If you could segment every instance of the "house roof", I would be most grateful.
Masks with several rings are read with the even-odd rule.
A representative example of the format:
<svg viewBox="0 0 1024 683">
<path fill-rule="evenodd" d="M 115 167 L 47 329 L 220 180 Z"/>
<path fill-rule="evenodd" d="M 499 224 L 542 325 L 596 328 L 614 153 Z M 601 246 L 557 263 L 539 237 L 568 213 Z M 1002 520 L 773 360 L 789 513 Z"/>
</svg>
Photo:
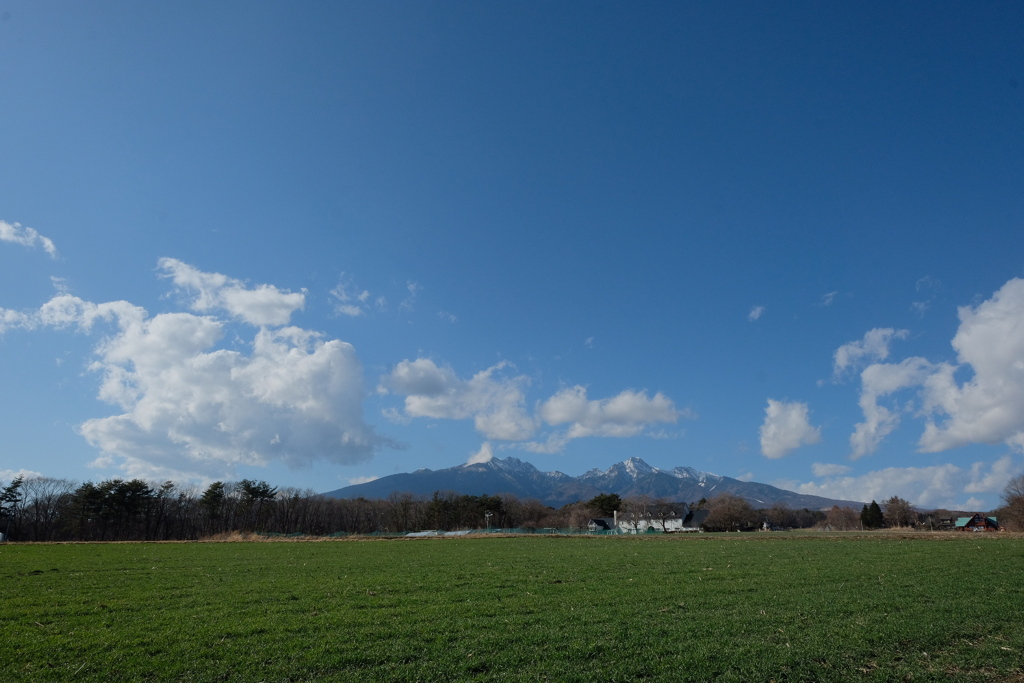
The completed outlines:
<svg viewBox="0 0 1024 683">
<path fill-rule="evenodd" d="M 982 521 L 982 523 L 989 523 L 994 526 L 998 526 L 997 517 L 989 517 L 978 513 L 969 517 L 958 517 L 956 521 L 955 526 L 958 528 L 964 527 L 976 520 Z"/>
</svg>

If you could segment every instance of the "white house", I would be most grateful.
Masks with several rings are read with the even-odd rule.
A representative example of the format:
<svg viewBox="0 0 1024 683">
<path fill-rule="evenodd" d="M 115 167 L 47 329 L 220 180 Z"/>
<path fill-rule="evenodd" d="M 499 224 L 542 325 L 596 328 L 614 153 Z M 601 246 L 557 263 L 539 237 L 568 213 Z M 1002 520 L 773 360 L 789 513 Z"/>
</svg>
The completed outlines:
<svg viewBox="0 0 1024 683">
<path fill-rule="evenodd" d="M 588 528 L 591 532 L 616 530 L 622 534 L 703 532 L 702 526 L 707 516 L 707 510 L 692 511 L 685 505 L 681 505 L 679 512 L 669 511 L 626 512 L 622 513 L 616 511 L 613 518 L 591 518 Z"/>
</svg>

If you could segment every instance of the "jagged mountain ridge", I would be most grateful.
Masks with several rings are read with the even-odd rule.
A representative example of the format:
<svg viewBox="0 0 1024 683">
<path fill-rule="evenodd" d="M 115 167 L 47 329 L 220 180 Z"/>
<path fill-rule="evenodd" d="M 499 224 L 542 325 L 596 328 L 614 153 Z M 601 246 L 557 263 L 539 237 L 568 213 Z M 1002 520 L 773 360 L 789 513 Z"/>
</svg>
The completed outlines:
<svg viewBox="0 0 1024 683">
<path fill-rule="evenodd" d="M 522 499 L 535 498 L 552 507 L 558 507 L 579 500 L 588 500 L 601 493 L 615 493 L 625 498 L 643 495 L 675 501 L 692 502 L 722 493 L 739 495 L 757 509 L 781 502 L 795 509 L 825 509 L 834 505 L 859 507 L 864 503 L 796 493 L 765 484 L 742 481 L 685 467 L 676 467 L 669 471 L 656 468 L 635 457 L 613 465 L 606 470 L 592 469 L 575 478 L 558 471 L 542 472 L 531 464 L 514 457 L 494 458 L 485 463 L 464 464 L 440 470 L 421 469 L 414 472 L 390 475 L 368 482 L 345 487 L 323 494 L 329 497 L 383 499 L 395 492 L 429 496 L 436 491 L 454 491 L 460 494 L 473 495 L 508 493 Z"/>
</svg>

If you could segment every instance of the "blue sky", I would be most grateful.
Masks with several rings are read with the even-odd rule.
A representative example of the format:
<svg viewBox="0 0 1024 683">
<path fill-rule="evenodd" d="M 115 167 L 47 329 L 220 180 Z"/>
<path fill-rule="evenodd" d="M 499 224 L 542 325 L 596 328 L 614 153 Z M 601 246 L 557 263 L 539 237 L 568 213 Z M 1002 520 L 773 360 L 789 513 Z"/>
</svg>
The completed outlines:
<svg viewBox="0 0 1024 683">
<path fill-rule="evenodd" d="M 268 2 L 88 3 L 0 0 L 0 479 L 24 472 L 81 480 L 128 476 L 201 482 L 247 477 L 321 491 L 388 474 L 508 455 L 573 475 L 638 455 L 656 467 L 687 466 L 817 494 L 862 500 L 900 495 L 924 507 L 994 508 L 1007 479 L 1024 469 L 1024 13 L 1020 3 L 654 3 Z"/>
</svg>

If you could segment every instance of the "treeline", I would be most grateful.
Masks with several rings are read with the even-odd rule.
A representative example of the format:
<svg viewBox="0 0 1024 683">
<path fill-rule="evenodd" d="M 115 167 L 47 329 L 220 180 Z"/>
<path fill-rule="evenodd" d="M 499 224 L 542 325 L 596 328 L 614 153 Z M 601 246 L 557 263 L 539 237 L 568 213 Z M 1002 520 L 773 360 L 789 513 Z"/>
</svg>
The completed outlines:
<svg viewBox="0 0 1024 683">
<path fill-rule="evenodd" d="M 874 502 L 860 510 L 835 507 L 827 511 L 791 509 L 781 504 L 755 510 L 746 500 L 727 493 L 687 504 L 642 496 L 623 498 L 611 493 L 554 509 L 535 499 L 522 500 L 509 494 L 475 496 L 439 491 L 428 497 L 398 492 L 385 499 L 334 499 L 309 490 L 273 487 L 264 481 L 215 482 L 205 487 L 164 482 L 157 484 L 137 479 L 79 483 L 64 479 L 38 477 L 14 480 L 0 490 L 0 533 L 13 542 L 195 540 L 235 532 L 314 535 L 396 533 L 427 530 L 494 529 L 585 529 L 592 518 L 618 516 L 620 520 L 648 520 L 647 528 L 693 510 L 705 510 L 701 524 L 707 531 L 747 531 L 761 528 L 784 529 L 817 527 L 838 530 L 909 526 L 926 527 L 948 510 L 922 515 L 904 500 L 894 496 L 880 505 Z M 1024 522 L 1024 478 L 1018 477 L 1007 488 L 1005 514 L 1011 521 Z"/>
<path fill-rule="evenodd" d="M 520 500 L 510 495 L 462 495 L 452 492 L 437 492 L 428 498 L 398 492 L 382 500 L 359 499 L 347 500 L 326 497 L 311 490 L 272 487 L 264 481 L 215 482 L 205 488 L 171 482 L 156 484 L 138 479 L 79 483 L 65 479 L 39 477 L 15 480 L 0 491 L 0 530 L 9 540 L 37 542 L 82 541 L 194 540 L 236 531 L 247 532 L 314 535 L 392 533 L 430 529 L 529 528 L 578 525 L 586 527 L 586 511 L 578 504 L 557 511 L 536 500 Z"/>
<path fill-rule="evenodd" d="M 496 525 L 520 520 L 514 511 L 536 506 L 493 496 L 461 496 L 439 493 L 429 500 L 421 500 L 409 494 L 396 494 L 385 500 L 343 500 L 326 497 L 311 490 L 272 487 L 265 481 L 216 482 L 204 488 L 170 482 L 154 484 L 139 479 L 78 483 L 65 479 L 41 477 L 15 480 L 0 492 L 0 531 L 13 541 L 103 541 L 194 540 L 235 531 L 326 536 L 339 533 L 363 534 L 434 528 L 478 528 L 484 524 L 486 510 L 491 512 Z"/>
<path fill-rule="evenodd" d="M 687 505 L 642 497 L 622 499 L 611 493 L 556 509 L 534 499 L 522 500 L 510 494 L 476 496 L 440 491 L 429 497 L 397 492 L 385 499 L 334 499 L 309 490 L 273 487 L 264 481 L 215 482 L 205 488 L 168 481 L 158 484 L 137 479 L 79 483 L 62 478 L 17 478 L 0 491 L 0 530 L 9 540 L 34 542 L 195 540 L 238 531 L 245 532 L 312 535 L 394 533 L 428 530 L 584 528 L 593 517 L 611 516 L 615 510 L 625 515 L 665 516 L 670 506 L 679 515 L 689 508 L 713 510 L 708 520 L 724 529 L 749 528 L 763 520 L 789 527 L 813 526 L 824 518 L 823 512 L 776 507 L 755 512 L 744 502 L 738 503 L 742 521 L 732 518 L 736 497 L 720 497 Z"/>
</svg>

